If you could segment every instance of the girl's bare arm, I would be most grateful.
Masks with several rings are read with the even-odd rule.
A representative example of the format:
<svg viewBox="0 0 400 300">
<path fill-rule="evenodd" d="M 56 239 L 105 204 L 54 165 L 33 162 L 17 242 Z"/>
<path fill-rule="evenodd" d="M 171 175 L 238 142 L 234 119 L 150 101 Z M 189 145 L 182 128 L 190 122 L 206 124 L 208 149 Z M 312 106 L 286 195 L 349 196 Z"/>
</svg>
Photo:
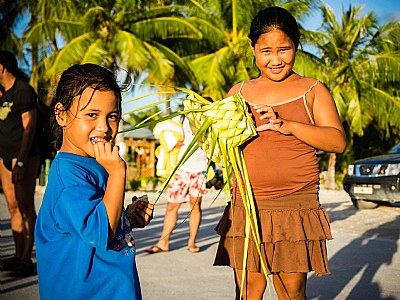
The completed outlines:
<svg viewBox="0 0 400 300">
<path fill-rule="evenodd" d="M 345 133 L 338 114 L 333 98 L 325 86 L 320 84 L 315 87 L 315 96 L 312 110 L 315 122 L 315 125 L 311 125 L 283 119 L 276 115 L 272 107 L 264 105 L 256 105 L 255 108 L 260 112 L 265 112 L 262 117 L 263 119 L 268 118 L 270 119 L 270 123 L 258 127 L 257 130 L 275 130 L 285 134 L 291 134 L 295 136 L 300 140 L 320 150 L 337 153 L 343 153 L 346 147 L 346 140 Z"/>
<path fill-rule="evenodd" d="M 106 208 L 109 225 L 109 234 L 108 241 L 112 241 L 115 235 L 121 216 L 125 194 L 125 186 L 126 166 L 124 161 L 119 155 L 119 151 L 118 146 L 114 146 L 110 143 L 98 143 L 94 146 L 96 159 L 108 172 L 109 176 L 103 202 Z"/>
</svg>

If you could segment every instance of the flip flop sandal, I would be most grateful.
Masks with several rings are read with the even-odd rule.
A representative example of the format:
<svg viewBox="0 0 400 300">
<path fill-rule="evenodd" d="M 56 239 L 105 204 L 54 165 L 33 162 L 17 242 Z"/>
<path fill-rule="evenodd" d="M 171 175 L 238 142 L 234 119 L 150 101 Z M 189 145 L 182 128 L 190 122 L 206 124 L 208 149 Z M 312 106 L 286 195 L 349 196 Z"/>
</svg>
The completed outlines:
<svg viewBox="0 0 400 300">
<path fill-rule="evenodd" d="M 164 252 L 168 252 L 170 250 L 166 250 L 162 249 L 156 245 L 153 246 L 145 250 L 147 253 L 152 254 Z"/>
</svg>

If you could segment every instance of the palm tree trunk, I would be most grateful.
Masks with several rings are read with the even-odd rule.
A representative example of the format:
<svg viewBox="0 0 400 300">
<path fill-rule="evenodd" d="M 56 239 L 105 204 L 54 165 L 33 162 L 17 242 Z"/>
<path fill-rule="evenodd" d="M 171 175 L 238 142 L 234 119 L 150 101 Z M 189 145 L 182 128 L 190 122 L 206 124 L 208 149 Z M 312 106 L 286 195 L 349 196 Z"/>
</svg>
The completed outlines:
<svg viewBox="0 0 400 300">
<path fill-rule="evenodd" d="M 336 154 L 334 153 L 330 153 L 329 156 L 328 167 L 328 171 L 327 173 L 325 187 L 329 189 L 336 189 L 337 187 L 335 177 L 335 172 L 336 158 Z"/>
<path fill-rule="evenodd" d="M 233 42 L 236 42 L 237 38 L 237 26 L 236 9 L 236 0 L 233 0 L 232 3 L 232 27 L 233 39 L 232 37 Z"/>
<path fill-rule="evenodd" d="M 31 51 L 32 59 L 32 74 L 35 72 L 38 66 L 38 47 L 37 43 L 32 43 L 32 53 Z M 37 93 L 39 94 L 39 84 L 38 80 L 33 81 L 35 82 L 31 82 L 32 85 L 36 92 Z"/>
<path fill-rule="evenodd" d="M 171 113 L 171 106 L 170 101 L 166 101 L 166 115 L 170 115 Z M 168 94 L 167 93 L 167 98 L 165 99 L 169 100 L 170 99 L 170 95 Z"/>
</svg>

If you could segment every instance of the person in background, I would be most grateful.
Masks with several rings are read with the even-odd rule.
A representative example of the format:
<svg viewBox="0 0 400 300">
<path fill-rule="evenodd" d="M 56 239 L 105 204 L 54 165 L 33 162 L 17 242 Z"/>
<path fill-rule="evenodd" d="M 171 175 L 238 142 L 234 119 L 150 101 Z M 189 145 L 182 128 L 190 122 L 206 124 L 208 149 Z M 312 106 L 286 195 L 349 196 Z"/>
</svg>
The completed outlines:
<svg viewBox="0 0 400 300">
<path fill-rule="evenodd" d="M 36 105 L 37 97 L 33 88 L 24 80 L 25 76 L 19 69 L 15 55 L 8 51 L 0 51 L 0 85 L 5 89 L 0 104 L 0 174 L 1 182 L 10 215 L 11 226 L 15 247 L 15 256 L 0 261 L 0 271 L 11 271 L 10 276 L 29 276 L 35 273 L 34 266 L 31 258 L 34 241 L 34 229 L 36 218 L 34 202 L 35 185 L 40 163 L 39 149 L 36 140 L 36 128 L 37 112 Z"/>
<path fill-rule="evenodd" d="M 156 175 L 162 178 L 166 179 L 173 171 L 179 160 L 180 146 L 181 148 L 184 137 L 183 132 L 182 123 L 174 118 L 156 124 L 153 130 L 154 137 L 159 140 L 159 146 L 155 149 L 155 154 L 157 158 L 156 169 Z"/>
<path fill-rule="evenodd" d="M 189 230 L 188 251 L 195 254 L 201 250 L 196 244 L 196 239 L 201 220 L 201 199 L 206 193 L 206 177 L 204 174 L 207 170 L 208 162 L 207 155 L 203 150 L 199 148 L 189 158 L 176 173 L 174 178 L 168 188 L 168 202 L 164 220 L 163 229 L 159 241 L 145 251 L 150 254 L 169 251 L 169 240 L 178 220 L 178 211 L 183 202 L 189 202 L 191 210 L 189 218 Z M 176 138 L 176 143 L 174 147 L 179 149 L 179 153 L 178 160 L 184 153 L 191 142 L 194 136 L 191 130 L 188 119 L 184 117 L 183 124 L 183 142 Z"/>
<path fill-rule="evenodd" d="M 134 197 L 134 202 L 124 209 L 126 164 L 119 154 L 119 149 L 114 143 L 121 117 L 121 93 L 114 74 L 102 67 L 94 64 L 72 65 L 63 73 L 57 87 L 56 94 L 50 106 L 52 127 L 56 138 L 56 147 L 58 151 L 51 165 L 46 189 L 39 212 L 35 230 L 39 291 L 41 299 L 142 299 L 138 274 L 136 266 L 136 249 L 133 228 L 147 226 L 153 215 L 153 205 L 146 201 L 141 201 Z"/>
<path fill-rule="evenodd" d="M 253 115 L 258 135 L 243 145 L 242 149 L 256 205 L 261 238 L 260 255 L 251 236 L 248 250 L 244 251 L 246 214 L 237 181 L 233 181 L 232 200 L 228 205 L 216 229 L 221 237 L 214 264 L 233 267 L 236 286 L 236 299 L 239 299 L 242 291 L 242 299 L 262 299 L 266 288 L 267 280 L 261 268 L 262 260 L 268 274 L 272 274 L 273 283 L 278 299 L 291 299 L 302 300 L 306 299 L 306 288 L 307 274 L 313 270 L 318 277 L 329 273 L 326 244 L 326 240 L 332 239 L 328 215 L 319 202 L 319 170 L 316 155 L 316 148 L 327 152 L 342 153 L 346 147 L 346 137 L 334 101 L 328 89 L 318 80 L 298 75 L 293 69 L 301 35 L 295 18 L 285 9 L 278 7 L 269 7 L 259 12 L 253 20 L 250 27 L 249 42 L 260 74 L 257 78 L 234 85 L 228 93 L 229 96 L 236 94 L 246 100 Z M 247 257 L 246 269 L 243 271 L 243 260 Z"/>
</svg>

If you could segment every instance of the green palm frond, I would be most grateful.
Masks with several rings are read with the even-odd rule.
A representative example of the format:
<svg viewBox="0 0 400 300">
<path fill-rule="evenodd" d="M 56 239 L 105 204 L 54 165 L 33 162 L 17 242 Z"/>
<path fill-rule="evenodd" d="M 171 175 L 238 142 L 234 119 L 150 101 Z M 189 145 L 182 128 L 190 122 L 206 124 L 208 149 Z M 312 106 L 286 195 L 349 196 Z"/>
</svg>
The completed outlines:
<svg viewBox="0 0 400 300">
<path fill-rule="evenodd" d="M 226 33 L 219 27 L 209 22 L 209 20 L 199 18 L 195 17 L 189 17 L 187 20 L 197 28 L 201 33 L 203 41 L 207 41 L 208 49 L 213 50 L 227 45 L 226 37 Z"/>
<path fill-rule="evenodd" d="M 63 37 L 64 41 L 68 41 L 72 38 L 78 36 L 83 33 L 83 26 L 82 22 L 73 20 L 61 20 L 56 19 L 52 20 L 46 20 L 38 22 L 31 27 L 25 34 L 24 37 L 25 41 L 29 43 L 46 44 L 50 41 L 56 41 L 59 36 L 61 32 Z"/>
<path fill-rule="evenodd" d="M 363 111 L 369 113 L 370 120 L 375 119 L 379 128 L 382 128 L 384 131 L 386 136 L 389 137 L 391 127 L 395 128 L 399 128 L 400 124 L 400 118 L 396 117 L 400 115 L 400 97 L 394 95 L 394 93 L 389 93 L 376 87 L 367 84 L 366 88 L 370 90 L 365 96 L 370 101 L 364 101 Z"/>
<path fill-rule="evenodd" d="M 307 53 L 302 51 L 298 51 L 296 57 L 296 62 L 294 68 L 295 72 L 307 77 L 311 77 L 320 79 L 322 81 L 327 84 L 328 82 L 328 77 L 325 71 L 326 68 L 324 64 L 313 56 Z"/>
<path fill-rule="evenodd" d="M 348 106 L 346 115 L 348 116 L 352 116 L 351 120 L 349 120 L 350 126 L 353 132 L 354 132 L 359 135 L 362 135 L 364 126 L 363 125 L 363 116 L 359 96 L 357 92 L 353 89 L 345 89 L 341 91 L 342 95 L 346 95 L 345 97 L 351 101 L 348 101 Z"/>
<path fill-rule="evenodd" d="M 48 56 L 44 58 L 39 62 L 37 66 L 32 72 L 30 82 L 33 85 L 34 82 L 39 82 L 39 81 L 44 79 L 48 80 L 50 78 L 48 77 L 44 77 L 43 74 L 47 74 L 46 73 L 53 65 L 55 60 L 58 53 L 53 53 Z"/>
<path fill-rule="evenodd" d="M 161 53 L 163 53 L 166 58 L 174 64 L 174 67 L 178 73 L 183 75 L 185 76 L 185 80 L 191 85 L 193 89 L 197 90 L 198 88 L 198 84 L 197 79 L 195 75 L 190 67 L 184 59 L 174 52 L 169 48 L 160 43 L 154 42 L 153 43 L 158 49 Z"/>
<path fill-rule="evenodd" d="M 342 95 L 342 90 L 341 92 L 340 86 L 336 85 L 337 86 L 333 86 L 332 91 L 331 89 L 332 96 L 334 100 L 338 110 L 339 115 L 341 119 L 342 120 L 346 120 L 347 116 L 347 110 L 348 104 L 346 101 L 346 97 L 345 99 Z"/>
<path fill-rule="evenodd" d="M 84 57 L 85 53 L 88 48 L 92 43 L 91 35 L 88 32 L 70 41 L 64 48 L 60 50 L 55 59 L 51 68 L 47 69 L 46 77 L 49 78 L 57 74 L 61 74 L 64 70 L 73 64 L 81 62 L 83 57 Z"/>
<path fill-rule="evenodd" d="M 386 113 L 390 111 L 399 114 L 396 92 L 400 75 L 400 63 L 399 48 L 395 46 L 400 44 L 400 40 L 394 33 L 399 33 L 400 26 L 393 22 L 386 26 L 378 26 L 374 13 L 360 14 L 361 6 L 350 6 L 347 12 L 342 9 L 341 22 L 336 20 L 332 9 L 328 5 L 323 5 L 321 10 L 323 14 L 323 24 L 318 31 L 307 32 L 310 44 L 318 49 L 317 57 L 312 59 L 320 63 L 319 70 L 323 72 L 321 75 L 325 77 L 325 82 L 331 90 L 339 111 L 341 119 L 347 124 L 348 136 L 361 135 L 371 122 L 376 122 L 379 127 L 389 133 L 388 126 L 394 126 L 398 122 L 390 122 L 391 117 Z M 296 68 L 307 71 L 307 66 L 303 65 L 308 62 L 298 55 L 301 59 L 296 62 Z"/>
<path fill-rule="evenodd" d="M 256 73 L 256 69 L 254 68 L 249 68 L 247 64 L 243 61 L 239 61 L 238 65 L 236 67 L 235 74 L 233 74 L 234 81 L 231 82 L 232 85 L 237 83 L 239 82 L 248 81 L 257 76 Z"/>
<path fill-rule="evenodd" d="M 142 71 L 146 69 L 149 60 L 151 56 L 148 47 L 144 44 L 142 40 L 138 39 L 135 35 L 127 31 L 119 30 L 113 38 L 113 42 L 115 50 L 118 55 L 120 62 L 121 66 L 130 69 L 134 69 Z"/>
<path fill-rule="evenodd" d="M 148 69 L 150 70 L 148 78 L 149 82 L 155 82 L 160 84 L 164 84 L 172 78 L 174 73 L 174 69 L 171 61 L 167 59 L 163 53 L 155 47 L 145 41 L 144 44 L 148 50 L 149 54 L 152 59 L 148 62 Z"/>
<path fill-rule="evenodd" d="M 147 41 L 156 40 L 161 40 L 169 38 L 175 38 L 182 37 L 196 39 L 202 39 L 202 33 L 192 24 L 187 20 L 181 18 L 175 17 L 159 17 L 161 18 L 142 20 L 134 23 L 130 25 L 129 30 L 134 33 L 140 38 Z"/>
<path fill-rule="evenodd" d="M 173 5 L 163 6 L 147 7 L 143 4 L 139 5 L 133 5 L 128 2 L 121 0 L 122 4 L 115 5 L 116 10 L 115 19 L 121 24 L 129 24 L 144 20 L 154 19 L 160 17 L 166 17 L 174 16 L 176 17 L 185 15 L 189 7 L 175 4 Z M 129 28 L 128 26 L 125 28 Z"/>
<path fill-rule="evenodd" d="M 400 81 L 400 51 L 390 51 L 386 52 L 383 52 L 368 58 L 358 64 L 357 68 L 359 73 L 365 75 L 364 80 L 370 79 L 371 81 L 382 82 L 391 82 L 395 83 Z M 363 70 L 365 72 L 359 72 Z"/>
<path fill-rule="evenodd" d="M 101 40 L 96 40 L 95 42 L 90 45 L 89 46 L 84 53 L 84 54 L 80 62 L 83 63 L 92 63 L 102 65 L 110 65 L 110 61 L 107 61 L 108 55 L 108 51 L 104 47 L 104 45 Z"/>
<path fill-rule="evenodd" d="M 226 63 L 227 59 L 223 57 L 230 54 L 230 48 L 226 47 L 220 49 L 215 53 L 203 56 L 193 60 L 191 63 L 194 72 L 199 81 L 200 82 L 204 83 L 205 87 L 203 93 L 213 99 L 219 99 L 223 98 L 227 91 L 222 88 L 226 86 L 226 80 L 223 71 L 223 67 L 232 67 L 230 66 L 220 64 L 224 60 Z"/>
</svg>

